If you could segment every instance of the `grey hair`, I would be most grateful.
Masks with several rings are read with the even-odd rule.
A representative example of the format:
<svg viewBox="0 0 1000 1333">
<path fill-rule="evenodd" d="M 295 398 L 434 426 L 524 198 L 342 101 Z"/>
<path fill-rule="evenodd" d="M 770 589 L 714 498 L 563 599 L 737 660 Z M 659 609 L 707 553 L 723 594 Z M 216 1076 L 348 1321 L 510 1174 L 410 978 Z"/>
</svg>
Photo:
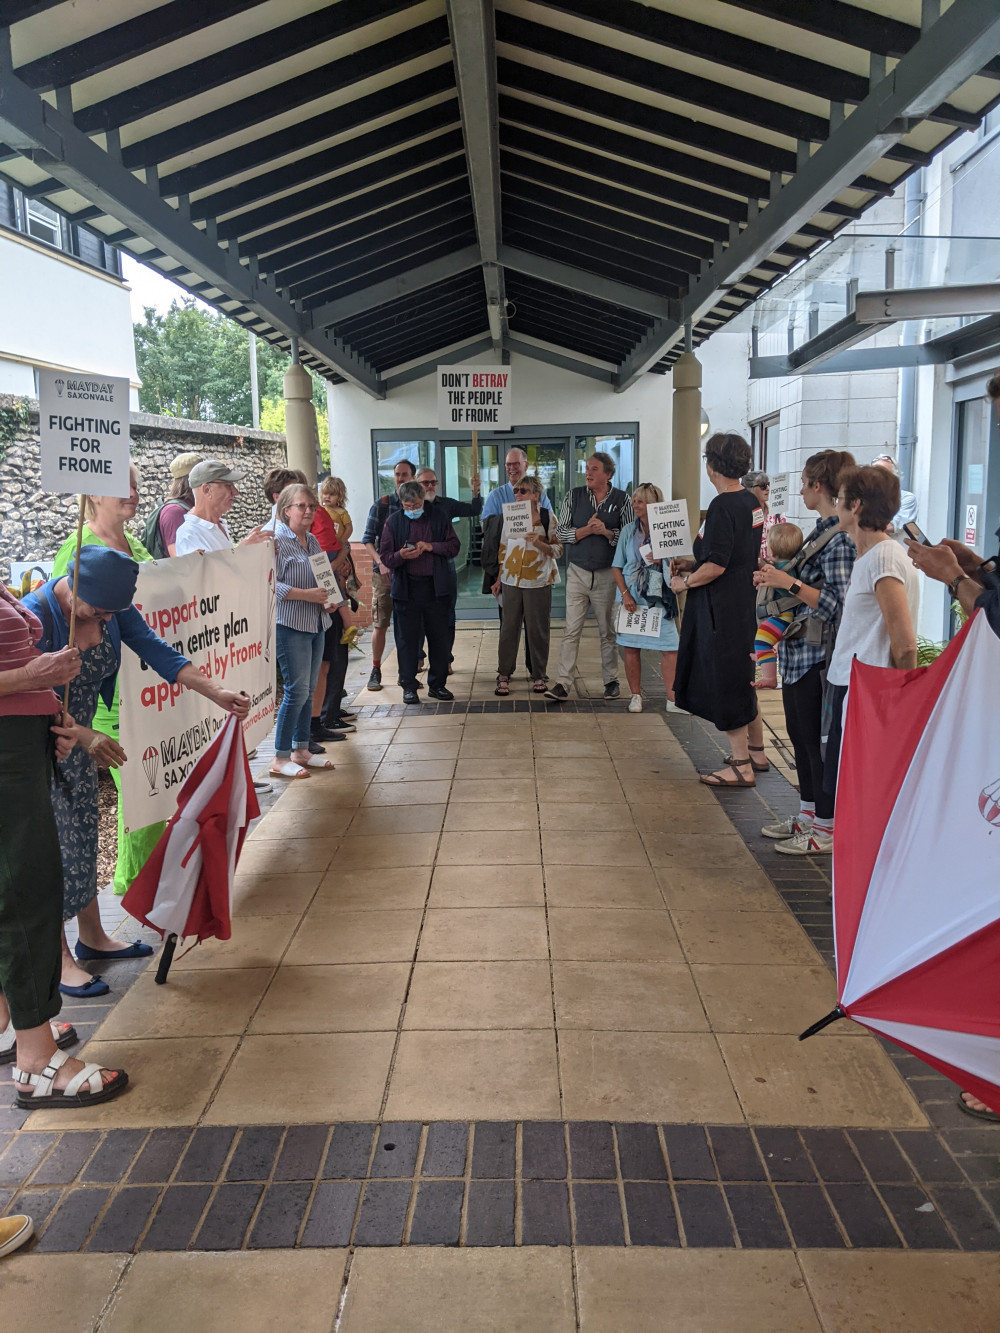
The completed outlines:
<svg viewBox="0 0 1000 1333">
<path fill-rule="evenodd" d="M 528 457 L 526 450 L 519 446 L 513 445 L 507 451 L 507 453 L 514 452 L 520 453 L 527 463 Z"/>
<path fill-rule="evenodd" d="M 411 480 L 403 483 L 399 486 L 397 494 L 401 504 L 419 499 L 423 500 L 425 496 L 424 488 L 419 482 Z"/>
<path fill-rule="evenodd" d="M 765 472 L 761 470 L 752 470 L 745 475 L 741 480 L 741 485 L 748 490 L 752 490 L 756 487 L 769 484 L 769 475 Z"/>
</svg>

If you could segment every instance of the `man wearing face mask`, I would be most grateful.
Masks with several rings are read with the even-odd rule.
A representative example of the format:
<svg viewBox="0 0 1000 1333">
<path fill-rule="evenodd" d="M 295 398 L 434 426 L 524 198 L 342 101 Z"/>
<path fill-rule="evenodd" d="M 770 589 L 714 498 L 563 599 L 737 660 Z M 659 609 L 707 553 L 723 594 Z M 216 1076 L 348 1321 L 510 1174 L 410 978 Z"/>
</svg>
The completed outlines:
<svg viewBox="0 0 1000 1333">
<path fill-rule="evenodd" d="M 429 665 L 427 697 L 448 702 L 455 697 L 446 686 L 451 639 L 450 619 L 451 563 L 460 550 L 460 537 L 449 519 L 435 506 L 426 506 L 424 488 L 416 481 L 406 481 L 397 489 L 400 508 L 389 516 L 383 528 L 379 551 L 380 562 L 391 573 L 391 591 L 396 628 L 396 645 L 404 704 L 419 704 L 416 678 L 419 647 L 426 637 Z"/>
</svg>

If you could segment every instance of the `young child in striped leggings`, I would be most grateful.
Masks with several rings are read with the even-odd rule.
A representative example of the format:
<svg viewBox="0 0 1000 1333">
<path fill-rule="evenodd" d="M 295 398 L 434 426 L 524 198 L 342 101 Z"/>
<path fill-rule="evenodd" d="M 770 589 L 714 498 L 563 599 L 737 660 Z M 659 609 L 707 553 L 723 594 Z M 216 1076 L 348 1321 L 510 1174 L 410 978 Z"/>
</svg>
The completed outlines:
<svg viewBox="0 0 1000 1333">
<path fill-rule="evenodd" d="M 754 653 L 759 671 L 756 689 L 773 689 L 777 687 L 777 661 L 776 646 L 795 615 L 795 608 L 760 619 L 755 638 Z M 804 538 L 801 529 L 794 524 L 785 522 L 772 525 L 767 535 L 768 556 L 776 568 L 784 568 L 802 547 Z M 759 608 L 763 599 L 759 594 L 758 601 Z M 761 593 L 766 595 L 768 589 L 762 589 Z"/>
</svg>

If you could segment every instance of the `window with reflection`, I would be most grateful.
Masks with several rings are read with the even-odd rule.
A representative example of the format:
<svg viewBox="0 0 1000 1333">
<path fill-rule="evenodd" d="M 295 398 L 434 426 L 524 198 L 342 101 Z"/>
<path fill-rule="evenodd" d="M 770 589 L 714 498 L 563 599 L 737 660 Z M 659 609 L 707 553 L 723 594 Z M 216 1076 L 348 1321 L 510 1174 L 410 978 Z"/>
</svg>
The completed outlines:
<svg viewBox="0 0 1000 1333">
<path fill-rule="evenodd" d="M 608 453 L 615 461 L 614 485 L 628 492 L 635 486 L 635 468 L 636 438 L 634 434 L 617 434 L 601 435 L 574 436 L 572 464 L 571 488 L 584 485 L 586 460 L 596 452 Z"/>
<path fill-rule="evenodd" d="M 411 440 L 382 440 L 376 442 L 376 461 L 378 485 L 378 492 L 380 496 L 395 492 L 394 470 L 397 464 L 403 461 L 410 461 L 417 470 L 422 467 L 429 467 L 439 472 L 439 465 L 437 455 L 438 448 L 436 440 L 415 439 Z"/>
</svg>

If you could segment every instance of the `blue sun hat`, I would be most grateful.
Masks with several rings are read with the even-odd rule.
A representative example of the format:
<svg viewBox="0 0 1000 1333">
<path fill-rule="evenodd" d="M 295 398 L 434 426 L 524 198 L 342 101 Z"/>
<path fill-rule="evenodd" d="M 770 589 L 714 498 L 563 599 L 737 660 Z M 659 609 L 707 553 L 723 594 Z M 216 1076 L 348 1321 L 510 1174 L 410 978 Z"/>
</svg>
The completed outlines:
<svg viewBox="0 0 1000 1333">
<path fill-rule="evenodd" d="M 135 595 L 139 566 L 135 560 L 121 552 L 98 544 L 82 546 L 79 555 L 79 574 L 77 593 L 79 599 L 100 610 L 118 612 L 130 606 Z M 75 561 L 70 560 L 67 569 L 70 590 L 73 586 Z"/>
</svg>

